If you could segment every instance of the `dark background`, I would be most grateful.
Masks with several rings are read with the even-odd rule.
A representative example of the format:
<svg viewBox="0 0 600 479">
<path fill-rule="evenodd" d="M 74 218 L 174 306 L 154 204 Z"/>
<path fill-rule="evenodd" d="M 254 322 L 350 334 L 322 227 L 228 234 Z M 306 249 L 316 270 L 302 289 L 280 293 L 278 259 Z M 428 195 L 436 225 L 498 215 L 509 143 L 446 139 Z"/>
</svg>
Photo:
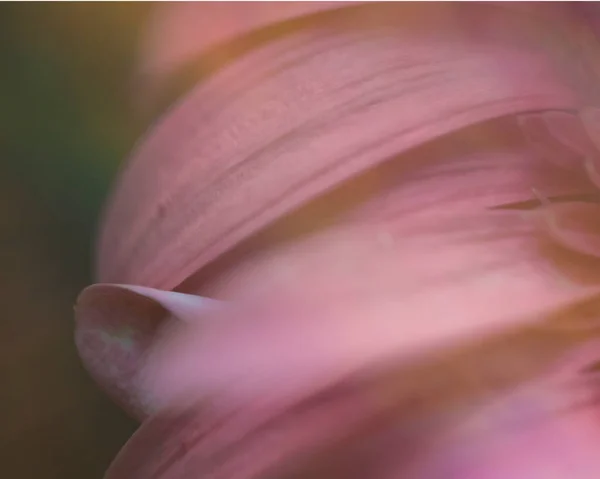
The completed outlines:
<svg viewBox="0 0 600 479">
<path fill-rule="evenodd" d="M 73 303 L 78 291 L 91 282 L 93 239 L 99 213 L 120 162 L 125 158 L 137 136 L 129 106 L 133 86 L 131 80 L 138 35 L 150 5 L 139 3 L 22 3 L 0 4 L 0 304 L 3 313 L 0 320 L 0 478 L 100 478 L 111 459 L 136 426 L 98 391 L 79 363 L 73 343 Z"/>
</svg>

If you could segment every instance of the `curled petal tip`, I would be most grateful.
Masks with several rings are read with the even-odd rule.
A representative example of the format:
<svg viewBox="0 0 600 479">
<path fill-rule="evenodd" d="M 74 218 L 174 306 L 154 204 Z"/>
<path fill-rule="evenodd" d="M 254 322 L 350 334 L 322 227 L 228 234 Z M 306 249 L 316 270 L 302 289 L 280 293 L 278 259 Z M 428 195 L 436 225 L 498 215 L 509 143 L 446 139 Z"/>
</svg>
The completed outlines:
<svg viewBox="0 0 600 479">
<path fill-rule="evenodd" d="M 128 296 L 131 301 L 141 298 L 148 299 L 158 304 L 175 317 L 186 322 L 196 322 L 202 314 L 220 306 L 220 302 L 216 300 L 195 295 L 163 290 L 136 285 L 116 284 L 95 284 L 84 289 L 78 297 L 75 305 L 75 309 L 80 310 L 86 306 L 90 306 L 100 298 L 104 301 L 110 301 L 110 298 L 117 295 Z"/>
<path fill-rule="evenodd" d="M 165 327 L 172 323 L 197 324 L 206 316 L 207 312 L 214 309 L 219 302 L 197 296 L 132 285 L 108 284 L 95 284 L 85 289 L 79 296 L 75 306 L 76 328 L 76 344 L 86 367 L 103 389 L 134 416 L 144 418 L 153 410 L 156 404 L 162 403 L 162 391 L 142 390 L 139 386 L 139 376 L 146 356 L 155 343 L 160 341 Z"/>
</svg>

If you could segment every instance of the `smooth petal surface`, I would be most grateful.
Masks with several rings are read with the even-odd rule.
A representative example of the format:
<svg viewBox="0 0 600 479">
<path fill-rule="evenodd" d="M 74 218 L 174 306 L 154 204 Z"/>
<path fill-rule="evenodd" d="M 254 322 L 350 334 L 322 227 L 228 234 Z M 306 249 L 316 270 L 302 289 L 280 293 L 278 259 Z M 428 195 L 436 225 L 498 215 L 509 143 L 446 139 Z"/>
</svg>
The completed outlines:
<svg viewBox="0 0 600 479">
<path fill-rule="evenodd" d="M 481 337 L 540 321 L 545 315 L 598 293 L 599 278 L 593 259 L 573 270 L 577 255 L 554 247 L 537 222 L 539 211 L 491 211 L 487 206 L 527 198 L 530 184 L 539 184 L 552 191 L 566 193 L 571 188 L 593 188 L 576 174 L 568 181 L 563 171 L 532 157 L 518 135 L 498 137 L 498 126 L 482 127 L 413 152 L 411 160 L 400 158 L 373 173 L 380 181 L 372 196 L 341 214 L 331 227 L 303 239 L 250 255 L 203 286 L 203 293 L 240 305 L 241 312 L 196 333 L 186 325 L 172 343 L 159 345 L 158 360 L 148 365 L 159 390 L 180 391 L 181 397 L 195 397 L 204 392 L 219 391 L 221 402 L 252 402 L 254 398 L 277 394 L 287 397 L 308 394 L 338 378 L 372 365 L 413 358 Z M 468 138 L 479 138 L 482 144 L 473 146 Z M 500 123 L 509 131 L 510 122 Z"/>
<path fill-rule="evenodd" d="M 559 43 L 560 29 L 553 30 L 548 22 L 491 4 L 463 5 L 415 4 L 368 9 L 369 15 L 347 15 L 325 20 L 254 50 L 201 83 L 152 130 L 134 153 L 120 180 L 109 206 L 99 243 L 98 276 L 101 282 L 136 284 L 170 290 L 207 264 L 270 223 L 348 179 L 418 145 L 473 124 L 499 116 L 533 110 L 576 108 L 585 101 L 587 79 L 571 66 L 569 38 Z"/>
<path fill-rule="evenodd" d="M 194 2 L 183 2 L 170 5 L 159 5 L 152 12 L 141 43 L 139 64 L 137 69 L 139 74 L 138 85 L 143 93 L 136 98 L 145 102 L 152 101 L 151 97 L 171 73 L 212 48 L 234 38 L 245 35 L 264 27 L 320 12 L 344 7 L 348 4 L 360 4 L 360 2 L 298 2 L 272 3 L 262 2 L 226 4 L 205 4 Z M 289 31 L 294 26 L 288 26 Z"/>
<path fill-rule="evenodd" d="M 508 477 L 521 479 L 570 478 L 592 479 L 600 469 L 600 460 L 596 448 L 600 435 L 598 408 L 598 377 L 589 366 L 597 365 L 600 354 L 600 343 L 595 339 L 571 354 L 564 355 L 546 372 L 524 386 L 518 387 L 504 395 L 499 395 L 482 407 L 469 414 L 459 425 L 440 437 L 426 461 L 421 462 L 406 477 L 424 479 L 448 478 L 453 479 L 499 479 Z"/>
<path fill-rule="evenodd" d="M 587 479 L 599 466 L 590 446 L 600 434 L 591 421 L 598 409 L 590 404 L 579 414 L 562 414 L 564 404 L 574 405 L 579 385 L 593 397 L 595 376 L 579 374 L 595 365 L 600 267 L 597 240 L 587 215 L 595 215 L 597 134 L 590 104 L 598 95 L 593 45 L 579 31 L 568 7 L 511 8 L 490 4 L 414 4 L 355 6 L 307 17 L 304 23 L 256 44 L 204 78 L 146 135 L 122 173 L 110 203 L 99 243 L 98 280 L 135 285 L 98 285 L 83 293 L 78 308 L 78 346 L 91 372 L 106 389 L 146 420 L 108 472 L 109 479 L 159 479 L 293 477 L 309 463 L 307 477 L 457 479 L 540 478 L 554 470 L 561 479 Z M 156 78 L 216 39 L 192 36 L 188 52 L 175 43 L 156 56 Z M 334 454 L 320 453 L 341 443 L 342 462 L 361 466 L 326 468 Z M 571 368 L 567 355 L 588 345 L 588 356 Z M 558 448 L 570 465 L 545 460 Z M 398 446 L 415 445 L 411 453 L 398 454 Z M 244 33 L 263 24 L 247 20 Z M 196 295 L 219 299 L 224 307 Z"/>
</svg>

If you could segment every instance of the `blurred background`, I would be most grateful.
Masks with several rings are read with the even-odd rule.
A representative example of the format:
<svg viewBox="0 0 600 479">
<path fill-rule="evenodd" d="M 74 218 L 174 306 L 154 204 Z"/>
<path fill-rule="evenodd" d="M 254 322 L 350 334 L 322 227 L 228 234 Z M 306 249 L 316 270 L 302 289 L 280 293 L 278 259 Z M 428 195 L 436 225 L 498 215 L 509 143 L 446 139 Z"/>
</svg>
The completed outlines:
<svg viewBox="0 0 600 479">
<path fill-rule="evenodd" d="M 129 107 L 132 71 L 139 31 L 151 5 L 142 3 L 24 3 L 0 3 L 0 303 L 4 312 L 0 321 L 0 477 L 21 478 L 101 478 L 105 468 L 136 426 L 95 387 L 80 364 L 73 343 L 73 303 L 78 292 L 91 281 L 93 239 L 99 212 L 120 162 L 126 157 L 138 134 Z"/>
</svg>

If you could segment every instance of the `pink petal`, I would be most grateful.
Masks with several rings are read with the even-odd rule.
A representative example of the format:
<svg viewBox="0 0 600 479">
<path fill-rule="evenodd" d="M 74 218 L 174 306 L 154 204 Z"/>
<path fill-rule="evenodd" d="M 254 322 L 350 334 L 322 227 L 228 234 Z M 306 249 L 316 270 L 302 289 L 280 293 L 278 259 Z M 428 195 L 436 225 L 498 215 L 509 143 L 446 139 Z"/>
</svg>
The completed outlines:
<svg viewBox="0 0 600 479">
<path fill-rule="evenodd" d="M 168 323 L 176 320 L 191 321 L 201 328 L 201 319 L 208 316 L 218 307 L 218 303 L 205 298 L 178 293 L 161 291 L 137 286 L 99 284 L 92 286 L 83 291 L 78 299 L 75 311 L 77 323 L 76 334 L 76 343 L 80 354 L 89 372 L 108 394 L 136 417 L 145 418 L 155 407 L 155 403 L 160 402 L 160 391 L 147 393 L 140 390 L 137 381 L 139 370 L 152 343 L 164 333 Z"/>
<path fill-rule="evenodd" d="M 592 328 L 580 309 L 600 292 L 597 259 L 581 257 L 580 252 L 596 255 L 595 232 L 563 224 L 595 207 L 562 203 L 525 211 L 495 206 L 530 201 L 532 187 L 551 197 L 595 192 L 595 119 L 573 114 L 597 96 L 589 43 L 584 47 L 568 7 L 508 8 L 491 4 L 412 4 L 342 8 L 255 46 L 199 83 L 145 136 L 122 174 L 106 214 L 99 245 L 99 281 L 134 285 L 99 285 L 83 293 L 78 308 L 78 345 L 89 370 L 110 393 L 119 396 L 142 418 L 155 411 L 114 463 L 109 478 L 259 477 L 345 437 L 397 401 L 410 402 L 410 391 L 392 388 L 428 366 L 441 373 L 454 355 L 470 357 L 474 376 L 483 379 L 493 365 L 485 350 L 500 341 L 498 357 L 509 361 L 523 337 L 526 348 L 515 368 L 504 368 L 509 385 L 534 384 L 525 395 L 493 390 L 491 397 L 512 405 L 507 415 L 486 404 L 449 411 L 445 395 L 415 421 L 406 408 L 399 419 L 433 442 L 421 462 L 378 457 L 372 478 L 396 477 L 399 470 L 423 479 L 436 479 L 449 470 L 458 479 L 534 478 L 548 470 L 544 458 L 557 447 L 571 455 L 577 479 L 599 468 L 590 445 L 600 431 L 590 423 L 591 412 L 543 421 L 506 443 L 495 439 L 520 412 L 521 398 L 528 407 L 553 396 L 535 382 L 548 364 L 590 339 Z M 147 54 L 156 80 L 218 37 L 199 38 L 183 31 L 184 40 Z M 573 170 L 558 169 L 545 155 L 536 155 L 517 127 L 517 115 L 535 145 L 550 153 L 554 144 L 572 156 Z M 363 385 L 328 402 L 327 392 L 352 381 Z M 482 432 L 469 429 L 478 413 L 494 424 Z M 179 292 L 227 300 L 227 307 L 213 309 L 210 303 Z M 432 373 L 416 382 L 427 391 L 441 376 Z M 259 16 L 240 25 L 244 33 L 265 24 Z M 553 331 L 553 348 L 532 347 Z M 393 380 L 384 381 L 383 394 L 376 384 L 391 371 Z M 474 462 L 463 454 L 474 449 L 481 453 Z M 300 415 L 289 413 L 308 403 Z"/>
<path fill-rule="evenodd" d="M 99 244 L 99 281 L 172 289 L 207 264 L 270 223 L 348 179 L 432 139 L 476 123 L 504 115 L 544 109 L 573 109 L 585 102 L 584 77 L 573 78 L 565 46 L 554 40 L 549 47 L 545 39 L 557 37 L 548 24 L 531 15 L 520 18 L 514 11 L 491 4 L 445 4 L 441 15 L 439 4 L 414 4 L 404 7 L 377 7 L 368 16 L 342 15 L 270 42 L 204 80 L 155 126 L 137 148 L 120 179 L 109 206 Z"/>
</svg>

